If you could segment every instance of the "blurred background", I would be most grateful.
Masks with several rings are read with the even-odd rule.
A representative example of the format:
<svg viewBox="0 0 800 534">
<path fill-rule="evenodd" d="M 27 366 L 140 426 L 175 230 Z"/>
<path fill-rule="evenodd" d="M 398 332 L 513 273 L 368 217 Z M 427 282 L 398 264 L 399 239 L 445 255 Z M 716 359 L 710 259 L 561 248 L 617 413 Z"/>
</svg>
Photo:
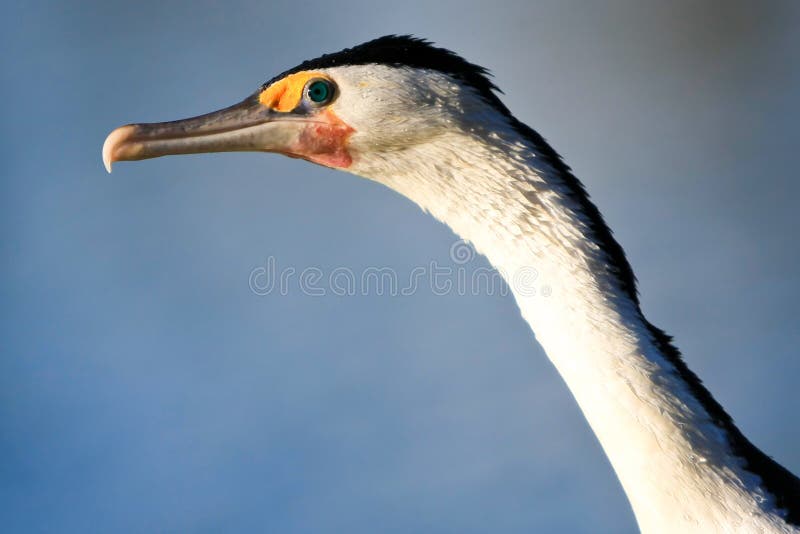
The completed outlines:
<svg viewBox="0 0 800 534">
<path fill-rule="evenodd" d="M 232 1 L 219 2 L 107 1 L 15 3 L 3 6 L 0 147 L 0 292 L 0 514 L 5 532 L 635 532 L 633 515 L 613 472 L 568 391 L 538 346 L 509 295 L 436 295 L 424 287 L 411 296 L 310 297 L 299 291 L 261 296 L 250 291 L 249 274 L 273 256 L 279 268 L 391 267 L 403 276 L 432 261 L 453 266 L 449 253 L 456 236 L 406 200 L 373 182 L 274 155 L 232 154 L 179 157 L 118 165 L 109 177 L 99 155 L 106 133 L 122 123 L 177 119 L 236 103 L 267 79 L 301 61 L 388 33 L 411 33 L 433 40 L 492 70 L 514 114 L 543 134 L 575 169 L 631 257 L 649 319 L 675 336 L 689 363 L 754 442 L 795 472 L 800 472 L 799 327 L 797 126 L 800 120 L 800 4 L 793 2 L 607 2 L 429 3 Z"/>
</svg>

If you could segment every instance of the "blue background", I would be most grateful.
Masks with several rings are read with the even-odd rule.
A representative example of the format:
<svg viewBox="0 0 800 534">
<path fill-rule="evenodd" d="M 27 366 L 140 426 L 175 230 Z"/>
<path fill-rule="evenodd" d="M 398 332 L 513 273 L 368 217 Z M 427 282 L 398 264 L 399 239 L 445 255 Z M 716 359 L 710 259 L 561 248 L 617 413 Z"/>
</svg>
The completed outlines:
<svg viewBox="0 0 800 534">
<path fill-rule="evenodd" d="M 99 150 L 108 131 L 122 123 L 180 119 L 236 103 L 271 76 L 306 59 L 392 32 L 422 35 L 492 69 L 514 114 L 544 134 L 577 171 L 628 253 L 640 282 L 645 313 L 674 336 L 689 362 L 755 443 L 796 472 L 800 471 L 798 278 L 798 125 L 800 121 L 800 10 L 797 3 L 669 2 L 434 3 L 430 2 L 142 2 L 6 3 L 0 24 L 0 135 L 1 205 L 0 512 L 4 532 L 531 532 L 632 532 L 635 520 L 612 470 L 563 383 L 536 344 L 510 296 L 438 296 L 424 287 L 411 296 L 310 297 L 297 290 L 259 297 L 247 286 L 250 273 L 272 255 L 280 267 L 392 267 L 403 275 L 434 260 L 446 266 L 455 236 L 406 200 L 374 183 L 302 162 L 264 154 L 201 155 L 118 165 L 110 176 L 103 170 Z"/>
</svg>

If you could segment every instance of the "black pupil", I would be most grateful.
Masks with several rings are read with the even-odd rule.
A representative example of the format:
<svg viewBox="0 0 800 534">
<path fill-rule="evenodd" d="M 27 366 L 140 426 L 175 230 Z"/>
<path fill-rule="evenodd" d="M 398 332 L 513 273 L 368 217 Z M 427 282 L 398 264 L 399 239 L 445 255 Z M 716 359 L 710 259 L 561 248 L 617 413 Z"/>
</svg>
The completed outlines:
<svg viewBox="0 0 800 534">
<path fill-rule="evenodd" d="M 326 100 L 328 96 L 329 92 L 328 85 L 324 82 L 319 81 L 312 84 L 309 90 L 309 95 L 314 102 L 320 103 Z"/>
</svg>

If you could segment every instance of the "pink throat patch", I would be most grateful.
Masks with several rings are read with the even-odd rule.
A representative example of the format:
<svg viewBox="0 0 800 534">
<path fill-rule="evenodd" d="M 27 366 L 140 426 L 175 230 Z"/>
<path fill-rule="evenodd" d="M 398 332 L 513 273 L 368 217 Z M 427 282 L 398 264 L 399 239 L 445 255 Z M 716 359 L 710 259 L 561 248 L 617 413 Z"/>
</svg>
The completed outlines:
<svg viewBox="0 0 800 534">
<path fill-rule="evenodd" d="M 348 168 L 352 163 L 352 158 L 348 150 L 347 143 L 350 136 L 355 130 L 340 119 L 329 109 L 319 115 L 324 121 L 308 123 L 295 144 L 291 148 L 289 156 L 301 158 L 322 165 L 335 168 Z"/>
</svg>

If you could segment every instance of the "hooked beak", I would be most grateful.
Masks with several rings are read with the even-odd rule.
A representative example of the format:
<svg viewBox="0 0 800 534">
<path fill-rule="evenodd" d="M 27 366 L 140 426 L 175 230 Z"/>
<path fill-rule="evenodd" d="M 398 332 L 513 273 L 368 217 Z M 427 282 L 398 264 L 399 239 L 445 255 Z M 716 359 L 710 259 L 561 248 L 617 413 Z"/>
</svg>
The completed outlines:
<svg viewBox="0 0 800 534">
<path fill-rule="evenodd" d="M 237 151 L 257 151 L 291 153 L 304 129 L 304 117 L 275 111 L 259 102 L 257 93 L 237 104 L 218 111 L 187 119 L 161 123 L 131 124 L 117 128 L 109 134 L 104 143 L 102 154 L 105 167 L 110 174 L 113 162 L 148 159 L 167 155 Z"/>
</svg>

